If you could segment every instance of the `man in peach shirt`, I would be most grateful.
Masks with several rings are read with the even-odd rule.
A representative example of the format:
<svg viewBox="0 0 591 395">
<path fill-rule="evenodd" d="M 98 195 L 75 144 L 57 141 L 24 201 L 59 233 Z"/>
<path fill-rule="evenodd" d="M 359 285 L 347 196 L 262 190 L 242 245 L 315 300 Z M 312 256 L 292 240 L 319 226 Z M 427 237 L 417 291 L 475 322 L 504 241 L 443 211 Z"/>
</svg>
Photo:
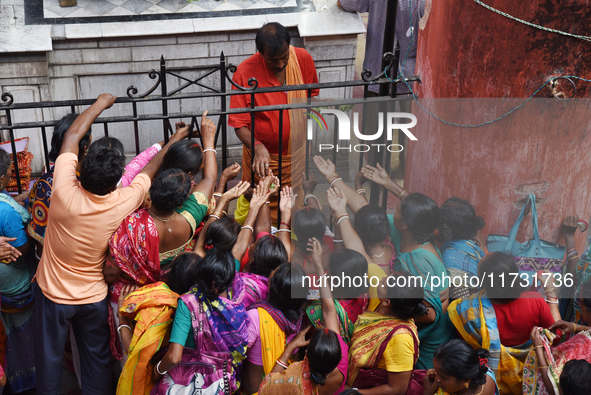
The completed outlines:
<svg viewBox="0 0 591 395">
<path fill-rule="evenodd" d="M 55 164 L 52 197 L 45 239 L 45 245 L 36 276 L 37 282 L 42 292 L 37 292 L 35 303 L 36 332 L 35 337 L 37 372 L 37 394 L 59 395 L 60 389 L 63 353 L 71 320 L 81 358 L 82 394 L 110 394 L 110 362 L 107 289 L 102 271 L 107 251 L 109 239 L 125 217 L 134 211 L 141 205 L 169 145 L 187 136 L 188 128 L 179 130 L 164 149 L 149 162 L 128 187 L 117 189 L 117 184 L 123 175 L 125 163 L 125 154 L 114 148 L 90 148 L 82 163 L 79 182 L 76 177 L 76 167 L 78 159 L 79 142 L 99 115 L 106 109 L 112 106 L 116 97 L 109 94 L 101 94 L 93 105 L 76 118 L 66 133 L 60 153 Z"/>
</svg>

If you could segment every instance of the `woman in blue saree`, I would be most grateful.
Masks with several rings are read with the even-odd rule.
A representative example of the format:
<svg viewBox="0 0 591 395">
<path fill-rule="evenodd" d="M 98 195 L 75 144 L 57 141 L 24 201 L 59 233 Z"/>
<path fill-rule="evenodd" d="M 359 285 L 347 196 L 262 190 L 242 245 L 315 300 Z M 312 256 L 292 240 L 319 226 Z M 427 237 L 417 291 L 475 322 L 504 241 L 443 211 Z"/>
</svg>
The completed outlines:
<svg viewBox="0 0 591 395">
<path fill-rule="evenodd" d="M 456 279 L 450 289 L 450 299 L 466 298 L 481 289 L 470 286 L 468 279 L 478 275 L 478 263 L 487 253 L 485 239 L 480 231 L 485 225 L 483 218 L 477 215 L 474 208 L 468 201 L 455 197 L 446 200 L 440 208 L 440 220 L 438 240 L 444 242 L 441 246 L 441 251 L 443 263 L 452 279 Z M 461 278 L 461 285 L 457 286 L 460 282 L 456 278 Z"/>
</svg>

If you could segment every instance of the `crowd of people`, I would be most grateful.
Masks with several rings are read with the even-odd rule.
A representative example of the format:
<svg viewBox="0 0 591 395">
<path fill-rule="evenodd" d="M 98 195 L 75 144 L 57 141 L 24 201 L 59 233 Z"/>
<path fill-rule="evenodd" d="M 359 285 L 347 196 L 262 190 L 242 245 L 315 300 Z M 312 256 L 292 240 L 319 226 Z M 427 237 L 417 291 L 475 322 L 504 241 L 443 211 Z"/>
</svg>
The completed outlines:
<svg viewBox="0 0 591 395">
<path fill-rule="evenodd" d="M 234 120 L 238 135 L 245 144 L 243 166 L 235 163 L 218 175 L 215 140 L 216 124 L 203 113 L 199 145 L 186 124 L 178 123 L 168 142 L 156 143 L 125 165 L 124 148 L 119 140 L 107 136 L 92 142 L 90 127 L 99 115 L 115 103 L 115 96 L 103 93 L 85 112 L 64 117 L 53 130 L 50 158 L 56 164 L 30 189 L 29 210 L 5 193 L 0 200 L 0 288 L 3 330 L 0 334 L 0 387 L 13 394 L 35 389 L 38 394 L 59 394 L 64 363 L 77 374 L 83 394 L 109 394 L 114 392 L 113 372 L 117 372 L 116 394 L 245 394 L 277 395 L 512 394 L 591 394 L 591 277 L 589 249 L 579 257 L 574 244 L 578 216 L 567 216 L 561 226 L 567 246 L 563 269 L 575 277 L 572 309 L 559 310 L 560 284 L 548 280 L 539 291 L 515 284 L 484 281 L 482 285 L 434 283 L 433 278 L 442 275 L 498 278 L 520 272 L 512 255 L 487 251 L 483 220 L 468 201 L 452 196 L 440 206 L 425 194 L 403 190 L 380 165 L 363 167 L 352 187 L 339 176 L 334 163 L 319 156 L 313 158 L 316 168 L 330 186 L 327 191 L 316 191 L 318 183 L 311 174 L 294 181 L 291 176 L 302 172 L 284 172 L 285 180 L 275 176 L 277 148 L 268 146 L 276 126 L 271 118 L 251 146 L 248 120 Z M 316 71 L 292 64 L 310 55 L 289 46 L 289 35 L 272 23 L 257 35 L 258 54 L 246 65 L 254 70 L 256 60 L 272 83 L 297 83 Z M 378 183 L 400 201 L 392 214 L 366 200 L 365 183 Z M 11 177 L 11 157 L 0 149 L 0 191 Z M 332 283 L 332 277 L 379 279 L 360 286 Z M 318 197 L 326 192 L 332 223 L 323 215 Z M 242 171 L 243 180 L 227 190 L 226 185 Z M 250 155 L 254 155 L 255 179 L 250 180 Z M 303 192 L 298 200 L 294 191 L 297 185 Z"/>
</svg>

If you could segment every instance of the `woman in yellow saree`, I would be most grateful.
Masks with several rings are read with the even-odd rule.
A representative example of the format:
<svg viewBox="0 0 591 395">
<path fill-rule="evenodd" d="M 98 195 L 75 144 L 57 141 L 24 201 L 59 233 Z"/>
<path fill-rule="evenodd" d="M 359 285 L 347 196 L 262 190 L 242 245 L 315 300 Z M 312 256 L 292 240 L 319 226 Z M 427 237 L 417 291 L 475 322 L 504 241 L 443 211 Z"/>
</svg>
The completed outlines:
<svg viewBox="0 0 591 395">
<path fill-rule="evenodd" d="M 427 313 L 427 308 L 422 302 L 424 295 L 423 287 L 411 284 L 409 273 L 396 273 L 388 277 L 384 277 L 378 288 L 379 304 L 375 311 L 367 311 L 360 315 L 356 323 L 349 352 L 349 367 L 347 381 L 349 386 L 359 388 L 363 395 L 401 394 L 406 393 L 414 366 L 418 357 L 418 333 L 413 317 L 418 317 Z M 385 370 L 387 380 L 367 380 L 367 369 L 372 369 L 377 361 L 377 370 Z M 380 350 L 384 341 L 388 342 L 380 358 Z M 409 285 L 405 286 L 394 286 L 403 282 Z"/>
</svg>

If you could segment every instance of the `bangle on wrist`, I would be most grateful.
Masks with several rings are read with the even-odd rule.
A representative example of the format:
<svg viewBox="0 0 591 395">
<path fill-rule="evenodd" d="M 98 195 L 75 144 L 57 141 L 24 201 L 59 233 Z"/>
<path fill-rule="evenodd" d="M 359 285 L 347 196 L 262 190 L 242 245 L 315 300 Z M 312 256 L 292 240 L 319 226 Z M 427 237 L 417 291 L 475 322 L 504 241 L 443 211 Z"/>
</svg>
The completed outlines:
<svg viewBox="0 0 591 395">
<path fill-rule="evenodd" d="M 126 324 L 122 324 L 118 326 L 117 330 L 120 336 L 121 334 L 121 329 L 123 328 L 127 328 L 131 331 L 133 332 L 132 328 L 130 328 L 132 327 Z"/>
<path fill-rule="evenodd" d="M 343 240 L 342 239 L 338 240 L 340 239 L 333 239 L 333 243 L 343 243 Z"/>
<path fill-rule="evenodd" d="M 358 189 L 355 191 L 359 194 L 367 194 L 367 191 L 363 188 L 359 189 Z"/>
<path fill-rule="evenodd" d="M 336 221 L 337 221 L 343 217 L 345 216 L 349 216 L 348 215 L 347 213 L 343 213 L 343 214 L 338 215 L 336 219 Z"/>
<path fill-rule="evenodd" d="M 304 204 L 307 205 L 307 199 L 311 197 L 313 197 L 316 201 L 318 200 L 316 196 L 312 194 L 307 194 L 304 198 Z"/>
<path fill-rule="evenodd" d="M 555 301 L 550 300 L 547 298 L 546 297 L 546 302 L 549 303 L 554 304 L 558 304 L 558 302 L 559 304 L 558 299 L 553 300 Z"/>
<path fill-rule="evenodd" d="M 161 361 L 159 361 L 157 365 L 155 367 L 156 372 L 160 375 L 165 375 L 167 372 L 168 371 L 160 372 L 159 367 L 161 363 Z"/>
<path fill-rule="evenodd" d="M 214 213 L 209 215 L 210 219 L 212 217 L 218 219 L 218 220 L 221 219 L 220 215 Z"/>
<path fill-rule="evenodd" d="M 240 228 L 242 229 L 248 229 L 252 232 L 254 233 L 254 228 L 252 226 L 248 225 L 245 225 Z"/>
<path fill-rule="evenodd" d="M 209 152 L 213 152 L 215 156 L 217 153 L 218 152 L 214 149 L 208 148 L 206 149 L 204 149 L 203 152 L 205 153 L 209 151 Z"/>
<path fill-rule="evenodd" d="M 349 219 L 350 221 L 350 216 L 347 214 L 340 216 L 337 220 L 337 227 L 340 223 L 340 222 L 344 220 L 345 219 Z"/>
<path fill-rule="evenodd" d="M 279 359 L 277 359 L 276 364 L 277 364 L 285 369 L 287 369 L 289 366 L 285 363 Z"/>
<path fill-rule="evenodd" d="M 283 225 L 288 226 L 286 227 L 290 228 L 290 224 L 287 223 L 282 221 L 281 223 L 280 221 L 280 226 Z"/>
<path fill-rule="evenodd" d="M 213 195 L 214 197 L 218 197 L 221 198 L 222 196 L 222 194 L 220 193 L 214 192 Z"/>
<path fill-rule="evenodd" d="M 576 331 L 576 323 L 573 323 L 573 333 L 577 332 Z"/>
<path fill-rule="evenodd" d="M 287 232 L 291 233 L 291 230 L 289 229 L 278 229 L 277 232 Z"/>
<path fill-rule="evenodd" d="M 406 192 L 406 190 L 403 190 L 399 196 L 399 199 L 402 199 L 403 196 Z"/>
<path fill-rule="evenodd" d="M 256 147 L 256 145 L 261 144 L 263 143 L 261 141 L 257 141 L 255 142 L 253 147 Z"/>
<path fill-rule="evenodd" d="M 330 187 L 332 187 L 335 182 L 343 179 L 339 177 L 338 177 L 334 179 L 330 182 Z"/>
</svg>

